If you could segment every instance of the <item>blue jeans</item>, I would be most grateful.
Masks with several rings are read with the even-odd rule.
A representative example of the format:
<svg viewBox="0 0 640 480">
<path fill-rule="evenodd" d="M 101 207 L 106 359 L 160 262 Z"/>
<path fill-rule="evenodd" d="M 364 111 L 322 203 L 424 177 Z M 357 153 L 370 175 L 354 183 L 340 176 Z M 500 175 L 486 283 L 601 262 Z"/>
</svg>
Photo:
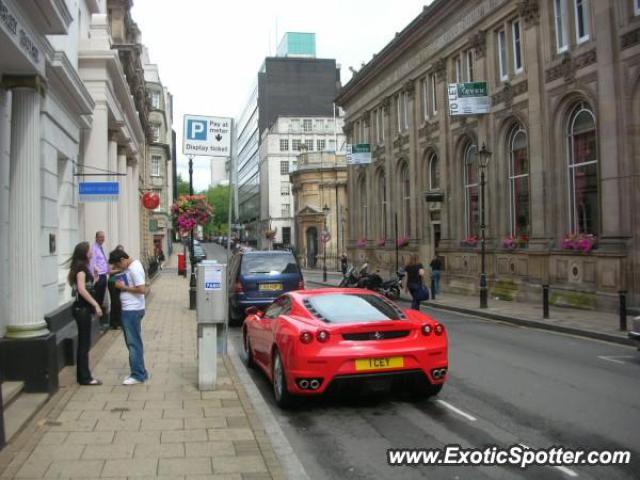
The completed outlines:
<svg viewBox="0 0 640 480">
<path fill-rule="evenodd" d="M 440 289 L 440 278 L 441 274 L 440 270 L 432 270 L 433 288 L 433 294 L 435 294 L 439 293 Z"/>
<path fill-rule="evenodd" d="M 141 334 L 141 322 L 146 310 L 137 310 L 133 311 L 127 310 L 123 310 L 121 319 L 126 343 L 129 353 L 129 361 L 131 373 L 130 376 L 141 382 L 148 380 L 149 376 L 144 364 L 143 351 L 143 344 Z"/>
</svg>

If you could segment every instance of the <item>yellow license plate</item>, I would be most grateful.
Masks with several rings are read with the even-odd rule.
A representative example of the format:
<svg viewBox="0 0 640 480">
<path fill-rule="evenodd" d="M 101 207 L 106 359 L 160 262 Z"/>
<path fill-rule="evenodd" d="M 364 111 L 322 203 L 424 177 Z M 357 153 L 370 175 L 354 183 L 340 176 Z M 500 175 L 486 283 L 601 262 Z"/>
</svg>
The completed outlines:
<svg viewBox="0 0 640 480">
<path fill-rule="evenodd" d="M 360 371 L 369 370 L 381 370 L 395 368 L 399 368 L 404 367 L 404 358 L 401 356 L 397 357 L 381 358 L 357 359 L 355 361 L 355 366 L 356 370 Z"/>
<path fill-rule="evenodd" d="M 260 284 L 259 286 L 259 290 L 262 291 L 277 291 L 282 290 L 282 284 L 278 283 L 266 283 L 264 284 Z"/>
</svg>

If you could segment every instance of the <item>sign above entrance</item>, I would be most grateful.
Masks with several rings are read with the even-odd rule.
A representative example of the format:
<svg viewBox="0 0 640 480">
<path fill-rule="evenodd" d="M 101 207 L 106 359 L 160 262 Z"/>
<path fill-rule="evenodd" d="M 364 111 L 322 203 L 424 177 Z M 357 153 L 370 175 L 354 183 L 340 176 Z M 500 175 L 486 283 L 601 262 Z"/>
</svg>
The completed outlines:
<svg viewBox="0 0 640 480">
<path fill-rule="evenodd" d="M 119 182 L 81 182 L 78 184 L 79 196 L 79 202 L 117 202 L 119 195 Z"/>
<path fill-rule="evenodd" d="M 491 103 L 486 82 L 472 82 L 468 83 L 457 83 L 449 84 L 448 88 L 449 106 L 449 115 L 464 115 L 485 114 L 490 113 Z"/>
<path fill-rule="evenodd" d="M 348 165 L 352 165 L 371 164 L 371 149 L 370 144 L 347 144 L 346 149 L 346 160 Z"/>
<path fill-rule="evenodd" d="M 183 154 L 191 156 L 229 157 L 231 154 L 231 131 L 232 119 L 223 117 L 211 117 L 191 115 L 184 115 L 183 143 Z"/>
</svg>

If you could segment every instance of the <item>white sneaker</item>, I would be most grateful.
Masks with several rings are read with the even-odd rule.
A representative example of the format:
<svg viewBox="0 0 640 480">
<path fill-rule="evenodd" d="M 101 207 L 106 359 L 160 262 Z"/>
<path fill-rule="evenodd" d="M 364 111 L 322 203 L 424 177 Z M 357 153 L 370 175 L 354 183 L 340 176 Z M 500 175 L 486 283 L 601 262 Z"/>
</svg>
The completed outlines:
<svg viewBox="0 0 640 480">
<path fill-rule="evenodd" d="M 123 385 L 134 385 L 144 383 L 132 377 L 128 377 L 123 381 Z"/>
</svg>

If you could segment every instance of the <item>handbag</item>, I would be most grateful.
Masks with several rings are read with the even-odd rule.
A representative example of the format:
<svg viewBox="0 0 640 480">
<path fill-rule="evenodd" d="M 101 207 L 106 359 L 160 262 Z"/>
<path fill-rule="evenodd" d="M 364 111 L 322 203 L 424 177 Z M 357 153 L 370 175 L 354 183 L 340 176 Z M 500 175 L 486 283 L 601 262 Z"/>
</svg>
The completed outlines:
<svg viewBox="0 0 640 480">
<path fill-rule="evenodd" d="M 417 283 L 415 288 L 413 292 L 413 296 L 416 301 L 420 302 L 424 301 L 429 300 L 430 294 L 429 296 L 429 291 L 426 286 L 422 283 Z"/>
</svg>

